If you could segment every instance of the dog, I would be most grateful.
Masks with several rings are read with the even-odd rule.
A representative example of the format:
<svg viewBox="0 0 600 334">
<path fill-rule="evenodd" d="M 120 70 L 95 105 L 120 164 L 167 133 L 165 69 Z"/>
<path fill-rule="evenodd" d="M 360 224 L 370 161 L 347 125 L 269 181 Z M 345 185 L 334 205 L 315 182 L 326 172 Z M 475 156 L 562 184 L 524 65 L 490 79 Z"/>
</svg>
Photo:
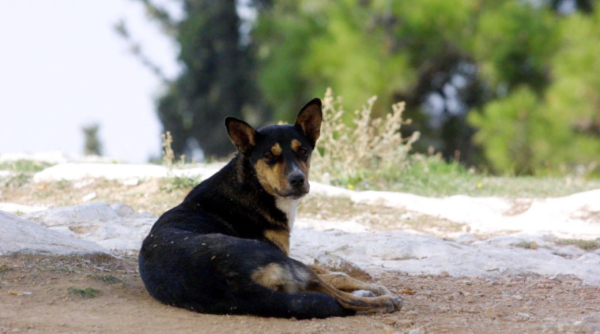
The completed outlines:
<svg viewBox="0 0 600 334">
<path fill-rule="evenodd" d="M 162 303 L 202 313 L 219 314 L 241 314 L 302 319 L 352 315 L 358 313 L 399 311 L 403 302 L 384 287 L 363 282 L 341 273 L 332 273 L 315 266 L 308 266 L 289 257 L 289 238 L 296 216 L 298 201 L 310 191 L 308 179 L 311 154 L 319 137 L 322 119 L 321 101 L 317 98 L 305 105 L 298 114 L 294 125 L 274 125 L 255 129 L 244 121 L 231 117 L 225 118 L 225 125 L 229 136 L 238 151 L 235 157 L 218 172 L 192 189 L 181 204 L 165 212 L 157 221 L 143 242 L 139 257 L 139 272 L 149 294 Z"/>
</svg>

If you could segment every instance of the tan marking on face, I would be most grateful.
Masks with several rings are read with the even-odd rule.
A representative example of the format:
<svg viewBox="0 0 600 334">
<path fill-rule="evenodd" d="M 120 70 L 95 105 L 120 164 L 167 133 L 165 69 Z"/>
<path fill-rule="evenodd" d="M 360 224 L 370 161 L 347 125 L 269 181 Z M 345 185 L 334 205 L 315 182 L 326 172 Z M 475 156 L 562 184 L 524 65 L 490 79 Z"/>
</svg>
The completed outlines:
<svg viewBox="0 0 600 334">
<path fill-rule="evenodd" d="M 306 162 L 300 159 L 297 162 L 298 166 L 300 169 L 306 176 L 308 179 L 310 164 L 310 156 L 309 156 Z M 302 143 L 298 140 L 296 139 L 292 139 L 291 143 L 291 147 L 294 152 L 296 152 L 302 147 Z"/>
<path fill-rule="evenodd" d="M 287 177 L 285 174 L 285 168 L 286 164 L 285 162 L 279 163 L 272 165 L 267 164 L 264 160 L 261 159 L 256 163 L 255 168 L 258 179 L 261 184 L 266 192 L 274 196 L 279 196 L 276 191 L 282 192 L 287 187 Z"/>
<path fill-rule="evenodd" d="M 302 146 L 301 142 L 296 139 L 292 139 L 291 143 L 291 147 L 294 152 L 295 152 Z"/>
<path fill-rule="evenodd" d="M 266 238 L 272 242 L 286 254 L 290 253 L 289 252 L 289 244 L 290 235 L 289 231 L 283 230 L 266 230 L 264 233 L 265 238 Z"/>
<path fill-rule="evenodd" d="M 275 143 L 271 148 L 271 152 L 276 156 L 277 156 L 281 155 L 282 151 L 281 146 L 280 147 L 279 143 Z"/>
<path fill-rule="evenodd" d="M 300 160 L 299 159 L 297 163 L 299 168 L 305 175 L 308 180 L 310 166 L 310 155 L 306 161 Z"/>
</svg>

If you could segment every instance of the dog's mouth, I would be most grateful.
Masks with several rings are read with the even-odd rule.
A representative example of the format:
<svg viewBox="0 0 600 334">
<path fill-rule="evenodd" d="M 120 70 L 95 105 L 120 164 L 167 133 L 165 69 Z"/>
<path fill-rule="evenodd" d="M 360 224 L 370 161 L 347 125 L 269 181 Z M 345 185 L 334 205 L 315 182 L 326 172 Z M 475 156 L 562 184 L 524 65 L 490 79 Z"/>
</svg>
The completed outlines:
<svg viewBox="0 0 600 334">
<path fill-rule="evenodd" d="M 292 199 L 299 199 L 303 197 L 308 193 L 308 189 L 303 189 L 309 187 L 304 187 L 302 188 L 294 188 L 284 191 L 279 191 L 281 190 L 275 188 L 274 190 L 277 195 L 281 197 Z"/>
</svg>

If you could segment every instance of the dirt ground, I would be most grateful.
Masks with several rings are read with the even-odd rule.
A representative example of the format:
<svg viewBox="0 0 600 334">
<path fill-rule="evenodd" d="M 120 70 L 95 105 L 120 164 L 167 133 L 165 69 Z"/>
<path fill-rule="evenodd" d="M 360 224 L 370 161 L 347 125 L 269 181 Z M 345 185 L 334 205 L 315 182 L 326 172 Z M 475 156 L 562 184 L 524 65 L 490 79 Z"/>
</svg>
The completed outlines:
<svg viewBox="0 0 600 334">
<path fill-rule="evenodd" d="M 52 257 L 37 255 L 0 256 L 0 333 L 261 333 L 409 333 L 413 334 L 434 333 L 600 333 L 600 287 L 586 286 L 578 279 L 562 276 L 549 278 L 536 275 L 520 276 L 500 276 L 488 278 L 456 278 L 448 276 L 412 276 L 399 272 L 387 272 L 374 279 L 377 283 L 386 286 L 405 301 L 401 312 L 389 314 L 359 315 L 353 317 L 316 320 L 275 319 L 246 316 L 220 316 L 200 314 L 163 305 L 153 300 L 145 290 L 138 274 L 136 258 L 127 257 L 118 259 L 101 256 Z M 0 201 L 28 205 L 54 207 L 81 203 L 84 196 L 94 193 L 93 201 L 124 202 L 139 210 L 147 210 L 157 215 L 180 202 L 189 190 L 188 184 L 181 185 L 173 180 L 145 180 L 131 187 L 116 181 L 92 180 L 35 184 L 29 180 L 15 180 L 0 187 Z M 437 231 L 460 231 L 462 226 L 438 219 L 416 216 L 398 226 L 398 218 L 407 213 L 402 210 L 379 207 L 366 207 L 354 204 L 347 199 L 322 199 L 309 196 L 299 210 L 299 216 L 319 219 L 324 216 L 341 220 L 354 219 L 377 230 L 408 228 L 435 235 Z"/>
<path fill-rule="evenodd" d="M 0 333 L 262 333 L 523 333 L 589 333 L 600 332 L 600 287 L 587 286 L 573 277 L 510 276 L 487 278 L 455 278 L 447 276 L 411 276 L 398 272 L 388 272 L 376 278 L 376 282 L 386 286 L 404 300 L 404 307 L 401 312 L 389 314 L 359 315 L 353 317 L 316 320 L 275 319 L 246 316 L 225 316 L 205 315 L 163 305 L 153 300 L 145 290 L 139 276 L 135 258 L 118 259 L 102 256 L 49 257 L 38 255 L 14 255 L 0 257 Z"/>
</svg>

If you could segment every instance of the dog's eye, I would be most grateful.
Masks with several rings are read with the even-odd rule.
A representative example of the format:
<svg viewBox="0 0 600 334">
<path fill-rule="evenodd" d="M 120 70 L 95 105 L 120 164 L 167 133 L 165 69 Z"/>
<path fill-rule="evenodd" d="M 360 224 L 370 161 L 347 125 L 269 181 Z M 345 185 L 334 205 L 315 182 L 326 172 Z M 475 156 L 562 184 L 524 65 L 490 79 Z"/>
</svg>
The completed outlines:
<svg viewBox="0 0 600 334">
<path fill-rule="evenodd" d="M 303 156 L 304 156 L 308 153 L 306 149 L 302 148 L 300 148 L 297 152 L 298 155 L 302 157 Z"/>
<path fill-rule="evenodd" d="M 269 162 L 275 162 L 276 158 L 275 155 L 270 152 L 267 152 L 265 155 L 265 159 Z"/>
</svg>

